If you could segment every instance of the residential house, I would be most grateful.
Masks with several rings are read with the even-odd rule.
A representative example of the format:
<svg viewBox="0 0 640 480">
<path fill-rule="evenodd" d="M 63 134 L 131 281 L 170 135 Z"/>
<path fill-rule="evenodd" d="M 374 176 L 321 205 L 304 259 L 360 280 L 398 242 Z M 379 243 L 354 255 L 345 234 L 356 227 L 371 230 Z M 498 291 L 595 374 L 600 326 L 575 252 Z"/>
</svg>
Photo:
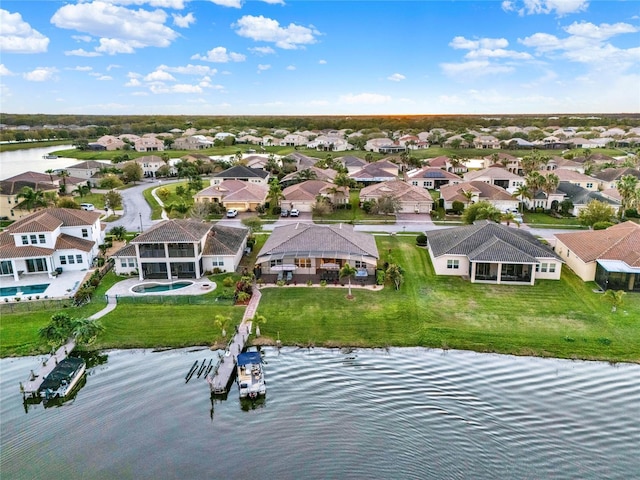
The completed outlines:
<svg viewBox="0 0 640 480">
<path fill-rule="evenodd" d="M 348 176 L 357 182 L 367 184 L 388 181 L 398 179 L 399 171 L 398 165 L 387 160 L 382 159 L 376 162 L 366 164 L 363 168 Z"/>
<path fill-rule="evenodd" d="M 282 192 L 283 198 L 280 202 L 280 206 L 284 209 L 297 209 L 301 212 L 311 212 L 314 205 L 319 197 L 327 198 L 334 205 L 349 203 L 349 187 L 338 187 L 329 182 L 320 180 L 309 180 L 286 187 Z"/>
<path fill-rule="evenodd" d="M 617 184 L 620 179 L 625 176 L 630 175 L 640 179 L 640 170 L 635 168 L 608 168 L 599 171 L 591 176 L 598 182 L 599 188 L 606 189 L 617 188 Z"/>
<path fill-rule="evenodd" d="M 565 159 L 561 157 L 557 156 L 552 156 L 547 163 L 543 169 L 550 171 L 561 170 L 569 170 L 584 174 L 585 172 L 583 163 L 576 162 L 570 159 Z"/>
<path fill-rule="evenodd" d="M 468 171 L 468 167 L 464 164 L 462 160 L 451 158 L 447 156 L 439 156 L 432 159 L 427 160 L 426 162 L 428 166 L 442 169 L 448 172 L 458 174 L 462 174 Z"/>
<path fill-rule="evenodd" d="M 359 197 L 360 202 L 364 202 L 373 200 L 378 201 L 384 197 L 390 197 L 398 202 L 399 209 L 397 213 L 430 213 L 433 207 L 433 199 L 428 191 L 421 187 L 415 186 L 400 180 L 393 180 L 380 183 L 375 183 L 360 190 Z"/>
<path fill-rule="evenodd" d="M 453 135 L 446 140 L 443 144 L 444 147 L 449 148 L 468 148 L 472 147 L 472 143 L 470 143 L 461 135 Z"/>
<path fill-rule="evenodd" d="M 393 146 L 394 142 L 392 139 L 384 137 L 386 138 L 377 138 L 369 139 L 365 144 L 364 150 L 372 152 L 380 152 L 380 147 L 386 147 Z"/>
<path fill-rule="evenodd" d="M 299 169 L 299 170 L 286 175 L 281 179 L 279 183 L 283 186 L 288 186 L 292 185 L 296 183 L 300 183 L 300 177 L 301 173 L 306 171 L 313 172 L 315 176 L 314 180 L 319 180 L 321 181 L 333 183 L 333 181 L 337 175 L 337 171 L 329 168 L 325 169 L 320 168 L 313 166 L 308 167 Z"/>
<path fill-rule="evenodd" d="M 224 226 L 192 220 L 176 220 L 163 221 L 153 226 L 133 239 L 129 244 L 112 256 L 115 261 L 114 268 L 117 274 L 138 274 L 140 280 L 151 279 L 200 278 L 215 271 L 233 272 L 237 269 L 245 248 L 248 236 L 248 229 Z"/>
<path fill-rule="evenodd" d="M 16 220 L 32 213 L 26 209 L 20 208 L 20 204 L 24 201 L 18 197 L 24 187 L 28 187 L 36 191 L 51 192 L 58 192 L 60 185 L 60 178 L 55 175 L 52 175 L 29 171 L 0 181 L 0 217 L 5 217 L 12 220 Z"/>
<path fill-rule="evenodd" d="M 27 215 L 8 226 L 0 235 L 0 276 L 18 281 L 21 275 L 48 273 L 50 277 L 54 276 L 57 269 L 76 271 L 85 270 L 91 267 L 99 252 L 99 246 L 104 242 L 104 233 L 100 220 L 100 213 L 73 209 L 57 208 L 47 208 Z"/>
<path fill-rule="evenodd" d="M 172 144 L 172 148 L 178 150 L 198 150 L 210 148 L 214 146 L 214 141 L 209 137 L 202 135 L 193 135 L 189 136 L 184 136 L 176 138 Z"/>
<path fill-rule="evenodd" d="M 500 141 L 495 137 L 491 135 L 481 135 L 474 138 L 473 143 L 474 148 L 479 149 L 500 149 Z"/>
<path fill-rule="evenodd" d="M 254 135 L 246 134 L 247 135 L 243 135 L 236 137 L 236 138 L 235 144 L 249 144 L 258 145 L 262 144 L 263 139 L 262 137 L 258 137 Z"/>
<path fill-rule="evenodd" d="M 633 222 L 629 221 L 614 225 L 604 230 L 594 230 L 579 232 L 556 234 L 556 240 L 555 251 L 574 272 L 584 281 L 595 281 L 604 291 L 609 289 L 640 292 L 640 225 Z"/>
<path fill-rule="evenodd" d="M 352 150 L 353 146 L 350 144 L 343 137 L 330 135 L 320 135 L 313 140 L 308 142 L 306 146 L 309 149 L 315 149 L 319 151 L 343 151 Z"/>
<path fill-rule="evenodd" d="M 94 150 L 99 150 L 114 151 L 119 150 L 124 148 L 125 142 L 117 137 L 110 135 L 104 135 L 95 142 L 90 143 L 89 147 Z"/>
<path fill-rule="evenodd" d="M 428 166 L 408 172 L 407 176 L 407 180 L 411 185 L 420 187 L 426 189 L 432 189 L 437 190 L 446 185 L 461 183 L 463 180 L 458 175 L 439 168 Z"/>
<path fill-rule="evenodd" d="M 591 201 L 596 200 L 611 205 L 616 211 L 620 207 L 620 203 L 610 196 L 606 196 L 599 192 L 589 190 L 574 184 L 567 182 L 560 182 L 559 186 L 556 193 L 563 196 L 563 200 L 569 200 L 573 204 L 573 208 L 570 213 L 575 216 L 579 215 L 580 211 L 587 207 L 587 206 Z"/>
<path fill-rule="evenodd" d="M 156 176 L 156 173 L 160 167 L 166 165 L 166 162 L 160 157 L 156 155 L 149 155 L 147 156 L 139 157 L 133 160 L 141 166 L 143 173 L 144 177 L 152 178 Z"/>
<path fill-rule="evenodd" d="M 486 201 L 501 211 L 514 210 L 518 208 L 519 201 L 511 194 L 503 188 L 487 183 L 480 181 L 471 181 L 442 186 L 440 189 L 440 197 L 444 200 L 444 209 L 449 209 L 453 208 L 453 202 L 458 201 L 466 205 L 482 201 Z M 466 197 L 465 192 L 471 192 L 471 198 Z"/>
<path fill-rule="evenodd" d="M 350 155 L 340 157 L 335 159 L 341 162 L 343 166 L 347 169 L 347 174 L 349 175 L 358 171 L 362 169 L 368 162 L 361 158 Z"/>
<path fill-rule="evenodd" d="M 300 146 L 306 146 L 309 142 L 309 138 L 303 135 L 294 133 L 290 133 L 285 135 L 283 139 L 281 139 L 279 145 L 282 146 L 291 146 L 295 147 Z"/>
<path fill-rule="evenodd" d="M 520 285 L 534 285 L 537 279 L 559 280 L 563 263 L 559 256 L 527 231 L 495 223 L 488 220 L 483 220 L 470 225 L 426 232 L 428 243 L 428 252 L 437 275 L 451 275 L 469 278 L 471 283 L 482 283 Z"/>
<path fill-rule="evenodd" d="M 503 168 L 495 167 L 492 167 L 480 170 L 465 173 L 463 177 L 464 181 L 482 181 L 502 188 L 510 192 L 512 192 L 516 190 L 518 186 L 524 185 L 526 179 Z"/>
<path fill-rule="evenodd" d="M 578 186 L 590 191 L 598 191 L 599 185 L 597 179 L 593 177 L 573 170 L 563 169 L 557 169 L 552 172 L 545 170 L 538 172 L 546 177 L 547 175 L 552 174 L 556 175 L 561 182 L 567 182 Z"/>
<path fill-rule="evenodd" d="M 296 275 L 319 275 L 321 279 L 339 281 L 339 272 L 343 265 L 347 263 L 358 270 L 358 278 L 375 277 L 379 254 L 373 234 L 355 231 L 353 226 L 344 224 L 330 225 L 320 225 L 296 222 L 282 226 L 275 227 L 257 256 L 256 263 L 258 275 L 267 274 L 279 274 L 283 272 L 292 272 Z"/>
<path fill-rule="evenodd" d="M 241 212 L 250 211 L 255 211 L 259 206 L 264 204 L 268 193 L 268 186 L 264 184 L 254 183 L 238 180 L 225 180 L 219 183 L 215 183 L 208 187 L 196 193 L 193 197 L 195 202 L 207 203 L 205 202 L 220 203 L 227 209 L 236 209 Z"/>
<path fill-rule="evenodd" d="M 254 184 L 264 185 L 264 186 L 268 185 L 270 174 L 266 170 L 250 168 L 243 165 L 236 165 L 213 175 L 211 181 L 211 185 L 216 185 L 228 180 L 238 180 Z"/>
<path fill-rule="evenodd" d="M 89 183 L 93 187 L 98 186 L 101 176 L 100 172 L 106 167 L 110 167 L 110 163 L 98 161 L 90 160 L 75 164 L 65 169 L 71 177 L 79 178 Z"/>
<path fill-rule="evenodd" d="M 148 136 L 143 136 L 134 141 L 134 149 L 138 152 L 143 152 L 164 151 L 164 142 L 156 137 Z"/>
</svg>

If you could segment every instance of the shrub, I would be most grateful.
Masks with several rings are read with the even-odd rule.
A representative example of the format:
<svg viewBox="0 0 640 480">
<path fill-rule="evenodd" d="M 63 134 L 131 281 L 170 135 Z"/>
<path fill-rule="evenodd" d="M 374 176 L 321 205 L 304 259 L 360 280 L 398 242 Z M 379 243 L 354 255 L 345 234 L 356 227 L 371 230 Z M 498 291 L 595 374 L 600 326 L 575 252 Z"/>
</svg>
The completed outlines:
<svg viewBox="0 0 640 480">
<path fill-rule="evenodd" d="M 610 226 L 615 225 L 611 222 L 596 222 L 593 226 L 593 230 L 603 230 L 610 227 Z"/>
<path fill-rule="evenodd" d="M 420 246 L 426 246 L 427 244 L 427 238 L 425 234 L 421 234 L 417 236 L 416 241 L 417 245 Z"/>
<path fill-rule="evenodd" d="M 235 282 L 233 278 L 230 276 L 228 277 L 226 277 L 223 281 L 223 286 L 227 287 L 231 287 L 233 286 Z"/>
<path fill-rule="evenodd" d="M 637 210 L 638 209 L 632 208 L 628 208 L 630 209 L 626 209 L 624 214 L 626 218 L 639 218 L 639 214 Z"/>
</svg>

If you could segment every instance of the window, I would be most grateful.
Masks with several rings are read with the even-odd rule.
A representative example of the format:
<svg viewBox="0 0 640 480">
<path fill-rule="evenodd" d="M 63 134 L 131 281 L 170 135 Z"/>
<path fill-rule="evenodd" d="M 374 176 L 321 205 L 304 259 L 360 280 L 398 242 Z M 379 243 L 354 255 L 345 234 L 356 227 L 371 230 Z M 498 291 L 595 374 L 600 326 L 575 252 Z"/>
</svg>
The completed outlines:
<svg viewBox="0 0 640 480">
<path fill-rule="evenodd" d="M 82 237 L 84 238 L 88 238 L 89 234 L 88 236 L 88 229 L 82 229 Z"/>
<path fill-rule="evenodd" d="M 294 258 L 294 263 L 297 267 L 302 268 L 311 268 L 311 259 L 309 258 Z"/>
<path fill-rule="evenodd" d="M 359 268 L 367 268 L 367 264 L 365 262 L 361 261 L 355 261 L 354 266 L 354 267 L 358 269 Z"/>
<path fill-rule="evenodd" d="M 412 181 L 412 185 L 414 186 L 418 186 L 418 182 L 416 181 Z"/>
<path fill-rule="evenodd" d="M 68 263 L 70 264 L 74 264 L 75 262 L 74 256 L 73 255 L 69 255 L 68 258 Z"/>
<path fill-rule="evenodd" d="M 587 183 L 586 186 L 587 189 L 589 189 L 593 188 L 593 183 Z"/>
<path fill-rule="evenodd" d="M 548 264 L 546 263 L 542 263 L 541 266 L 541 271 L 542 273 L 546 273 L 548 268 Z"/>
<path fill-rule="evenodd" d="M 215 267 L 216 266 L 221 267 L 219 266 L 224 266 L 224 259 L 221 257 L 214 257 L 212 261 L 212 265 Z"/>
<path fill-rule="evenodd" d="M 138 267 L 137 266 L 137 262 L 135 258 L 130 258 L 128 262 L 128 266 L 132 268 Z"/>
<path fill-rule="evenodd" d="M 556 269 L 556 264 L 554 263 L 550 263 L 549 266 L 549 271 L 550 273 L 554 273 Z"/>
<path fill-rule="evenodd" d="M 66 265 L 67 263 L 66 256 L 62 255 L 60 257 L 60 264 L 62 265 Z"/>
<path fill-rule="evenodd" d="M 450 259 L 448 260 L 447 261 L 447 269 L 458 269 L 459 267 L 459 260 L 455 259 Z"/>
<path fill-rule="evenodd" d="M 0 274 L 6 275 L 7 274 L 13 274 L 13 269 L 11 261 L 0 261 Z"/>
<path fill-rule="evenodd" d="M 22 235 L 21 238 L 22 239 L 22 243 L 23 245 L 27 245 L 29 244 L 28 237 L 27 235 Z"/>
<path fill-rule="evenodd" d="M 42 244 L 46 243 L 45 235 L 43 234 L 39 234 L 39 243 Z"/>
<path fill-rule="evenodd" d="M 83 260 L 82 255 L 78 254 L 77 256 L 76 254 L 76 263 L 81 264 L 83 263 Z"/>
<path fill-rule="evenodd" d="M 127 266 L 127 261 L 126 259 L 122 259 L 120 260 L 121 266 L 122 268 L 126 268 Z"/>
<path fill-rule="evenodd" d="M 33 244 L 37 244 L 37 236 L 35 234 L 31 234 L 30 237 L 30 243 Z"/>
<path fill-rule="evenodd" d="M 35 259 L 27 259 L 26 262 L 27 270 L 29 273 L 40 272 L 47 272 L 47 264 L 46 259 L 42 258 L 37 258 Z"/>
<path fill-rule="evenodd" d="M 271 260 L 270 263 L 270 267 L 273 267 L 277 265 L 282 265 L 282 259 L 277 259 L 279 260 Z"/>
</svg>

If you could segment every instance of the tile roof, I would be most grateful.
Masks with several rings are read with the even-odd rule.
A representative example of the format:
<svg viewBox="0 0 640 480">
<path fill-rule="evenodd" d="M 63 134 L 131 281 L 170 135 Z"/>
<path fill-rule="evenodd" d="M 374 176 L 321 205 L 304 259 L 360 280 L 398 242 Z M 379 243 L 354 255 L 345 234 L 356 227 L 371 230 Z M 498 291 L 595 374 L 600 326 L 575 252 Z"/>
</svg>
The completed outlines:
<svg viewBox="0 0 640 480">
<path fill-rule="evenodd" d="M 417 201 L 433 203 L 433 199 L 430 193 L 423 188 L 411 185 L 401 180 L 393 180 L 375 184 L 362 188 L 360 192 L 360 198 L 379 198 L 383 196 L 388 196 L 401 201 Z"/>
<path fill-rule="evenodd" d="M 620 260 L 634 267 L 640 267 L 640 225 L 633 222 L 628 221 L 602 230 L 556 234 L 556 238 L 566 246 L 585 263 L 591 262 L 598 259 L 607 260 Z"/>
<path fill-rule="evenodd" d="M 237 201 L 241 202 L 245 201 L 254 202 L 264 202 L 269 188 L 263 184 L 259 184 L 251 183 L 239 180 L 224 180 L 219 184 L 208 187 L 195 194 L 194 197 L 220 197 L 225 202 Z"/>
<path fill-rule="evenodd" d="M 593 175 L 597 179 L 609 182 L 619 179 L 626 175 L 632 175 L 635 177 L 640 179 L 640 170 L 632 168 L 609 168 L 601 170 Z"/>
<path fill-rule="evenodd" d="M 556 192 L 564 194 L 574 205 L 585 205 L 594 199 L 611 205 L 619 205 L 619 203 L 613 199 L 604 196 L 598 192 L 588 190 L 570 182 L 561 181 Z"/>
<path fill-rule="evenodd" d="M 318 180 L 310 180 L 292 185 L 284 189 L 282 192 L 284 199 L 290 201 L 294 200 L 301 201 L 314 201 L 317 196 L 324 190 L 333 186 L 331 183 Z"/>
<path fill-rule="evenodd" d="M 136 257 L 136 252 L 135 245 L 131 243 L 129 243 L 123 247 L 113 254 L 112 253 L 111 257 L 117 257 L 115 258 L 124 257 Z"/>
<path fill-rule="evenodd" d="M 436 167 L 432 166 L 426 166 L 408 175 L 410 179 L 420 178 L 435 179 L 446 179 L 453 180 L 462 181 L 461 177 L 453 173 L 447 171 L 441 168 Z"/>
<path fill-rule="evenodd" d="M 467 191 L 472 191 L 478 194 L 478 198 L 481 200 L 516 200 L 511 194 L 501 187 L 481 181 L 470 181 L 457 184 L 442 186 L 440 190 L 441 197 L 446 201 L 450 202 L 455 201 L 461 201 L 465 203 L 469 202 L 462 192 Z"/>
<path fill-rule="evenodd" d="M 11 180 L 9 179 L 0 181 L 0 195 L 18 195 L 24 187 L 29 187 L 35 190 L 48 191 L 57 191 L 60 187 L 55 184 L 50 182 L 48 176 L 46 181 L 41 180 L 35 181 L 24 179 Z"/>
<path fill-rule="evenodd" d="M 255 169 L 249 168 L 243 165 L 236 165 L 221 172 L 214 174 L 213 177 L 218 178 L 225 178 L 229 179 L 242 178 L 260 178 L 265 179 L 270 173 L 261 169 Z"/>
<path fill-rule="evenodd" d="M 13 233 L 41 232 L 52 231 L 61 226 L 65 227 L 84 226 L 92 226 L 100 217 L 100 213 L 75 209 L 59 208 L 48 208 L 50 209 L 41 210 L 24 217 L 7 227 L 6 231 Z"/>
<path fill-rule="evenodd" d="M 334 225 L 318 225 L 306 223 L 295 223 L 277 227 L 273 231 L 258 254 L 257 263 L 261 263 L 272 257 L 277 257 L 281 258 L 286 255 L 292 255 L 298 257 L 353 258 L 354 260 L 364 257 L 375 259 L 379 258 L 378 252 L 374 237 L 369 234 L 355 231 L 353 226 L 344 224 Z"/>
<path fill-rule="evenodd" d="M 233 227 L 217 225 L 213 225 L 212 229 L 207 238 L 203 252 L 203 255 L 236 255 L 242 246 L 249 233 L 248 229 L 244 228 Z"/>
<path fill-rule="evenodd" d="M 212 227 L 212 223 L 205 223 L 194 220 L 188 220 L 174 219 L 161 222 L 153 226 L 133 239 L 130 243 L 157 243 L 180 242 L 186 243 L 193 242 L 200 242 L 208 233 Z"/>
<path fill-rule="evenodd" d="M 540 242 L 532 235 L 526 231 L 484 220 L 471 225 L 426 232 L 431 250 L 436 258 L 445 255 L 464 255 L 475 261 L 495 262 L 534 263 L 540 258 L 551 258 L 561 260 L 550 248 Z"/>
<path fill-rule="evenodd" d="M 470 181 L 475 180 L 481 178 L 489 178 L 494 180 L 496 179 L 523 180 L 523 178 L 503 168 L 495 167 L 491 167 L 482 170 L 472 171 L 465 173 L 464 178 L 465 181 Z"/>
<path fill-rule="evenodd" d="M 55 250 L 78 249 L 86 252 L 90 252 L 95 244 L 94 241 L 76 237 L 64 233 L 60 234 L 56 240 Z"/>
</svg>

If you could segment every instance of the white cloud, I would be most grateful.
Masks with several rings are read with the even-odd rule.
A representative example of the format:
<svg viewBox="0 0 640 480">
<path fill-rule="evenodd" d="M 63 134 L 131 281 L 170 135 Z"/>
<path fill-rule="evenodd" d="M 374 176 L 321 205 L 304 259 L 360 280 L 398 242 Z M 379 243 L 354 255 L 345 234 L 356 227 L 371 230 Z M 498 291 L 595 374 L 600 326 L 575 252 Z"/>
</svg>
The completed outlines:
<svg viewBox="0 0 640 480">
<path fill-rule="evenodd" d="M 13 14 L 4 9 L 0 9 L 0 24 L 3 28 L 0 32 L 0 52 L 5 53 L 17 53 L 21 54 L 42 53 L 47 51 L 49 39 L 33 28 L 27 23 L 23 21 L 22 16 L 18 13 Z"/>
<path fill-rule="evenodd" d="M 384 95 L 372 93 L 362 93 L 360 94 L 349 94 L 341 96 L 339 98 L 340 103 L 353 104 L 362 104 L 377 105 L 391 102 L 391 97 Z"/>
<path fill-rule="evenodd" d="M 455 49 L 462 49 L 473 50 L 481 48 L 482 49 L 490 49 L 505 48 L 510 44 L 505 38 L 482 38 L 475 40 L 469 40 L 462 36 L 456 36 L 448 45 Z"/>
<path fill-rule="evenodd" d="M 96 37 L 100 37 L 100 46 L 95 50 L 106 54 L 132 53 L 137 49 L 151 46 L 158 47 L 168 47 L 178 35 L 175 31 L 164 25 L 167 19 L 167 12 L 157 9 L 152 11 L 140 9 L 136 10 L 122 7 L 101 1 L 96 1 L 89 3 L 82 3 L 66 5 L 57 10 L 51 19 L 51 23 L 59 28 L 69 29 L 87 33 Z"/>
<path fill-rule="evenodd" d="M 71 67 L 66 69 L 69 70 L 84 72 L 88 72 L 93 70 L 93 68 L 89 66 L 77 66 L 75 67 Z"/>
<path fill-rule="evenodd" d="M 317 62 L 322 65 L 323 65 L 327 64 L 327 61 L 323 59 L 322 59 Z"/>
<path fill-rule="evenodd" d="M 195 16 L 191 12 L 185 15 L 172 14 L 173 20 L 175 25 L 182 28 L 188 28 L 192 24 L 196 22 Z"/>
<path fill-rule="evenodd" d="M 258 68 L 258 73 L 260 73 L 267 70 L 271 69 L 271 65 L 265 64 L 260 64 L 256 67 Z"/>
<path fill-rule="evenodd" d="M 268 46 L 264 46 L 266 47 L 254 47 L 247 49 L 251 52 L 258 55 L 265 55 L 274 54 L 276 53 L 274 49 Z"/>
<path fill-rule="evenodd" d="M 102 81 L 108 81 L 114 79 L 110 76 L 108 75 L 100 75 L 96 77 L 97 80 Z"/>
<path fill-rule="evenodd" d="M 168 72 L 189 75 L 215 75 L 217 72 L 217 70 L 207 66 L 203 65 L 195 65 L 189 64 L 185 66 L 171 67 L 164 65 L 157 66 L 157 70 L 167 71 Z"/>
<path fill-rule="evenodd" d="M 144 77 L 144 81 L 149 82 L 159 82 L 172 81 L 176 81 L 175 77 L 174 77 L 169 73 L 165 71 L 161 70 L 157 70 L 149 74 Z"/>
<path fill-rule="evenodd" d="M 246 56 L 245 55 L 233 52 L 227 52 L 227 49 L 224 47 L 215 47 L 207 52 L 206 55 L 195 54 L 190 59 L 207 61 L 217 63 L 238 62 L 242 62 L 246 60 Z"/>
<path fill-rule="evenodd" d="M 406 79 L 407 78 L 403 75 L 399 73 L 395 73 L 386 78 L 388 79 L 388 80 L 396 82 L 399 82 Z"/>
<path fill-rule="evenodd" d="M 321 34 L 312 26 L 308 27 L 301 26 L 292 23 L 285 27 L 280 26 L 279 21 L 259 16 L 255 16 L 248 15 L 240 18 L 232 27 L 236 27 L 236 33 L 241 36 L 252 39 L 256 41 L 272 42 L 278 47 L 284 49 L 296 49 L 308 44 L 316 43 L 315 35 Z"/>
<path fill-rule="evenodd" d="M 295 71 L 296 69 L 297 68 L 293 65 L 290 65 L 286 67 L 286 70 L 291 71 Z"/>
<path fill-rule="evenodd" d="M 161 84 L 154 84 L 150 86 L 150 91 L 155 94 L 180 93 L 199 94 L 203 92 L 202 88 L 198 85 L 179 84 L 168 86 Z"/>
<path fill-rule="evenodd" d="M 138 78 L 132 78 L 124 85 L 127 87 L 137 87 L 142 86 L 142 84 Z"/>
<path fill-rule="evenodd" d="M 639 31 L 639 28 L 630 24 L 621 22 L 614 24 L 608 24 L 604 23 L 599 25 L 599 26 L 589 22 L 574 22 L 574 23 L 564 28 L 566 32 L 572 35 L 598 40 L 605 40 L 617 35 L 628 33 L 635 33 Z"/>
<path fill-rule="evenodd" d="M 529 53 L 523 52 L 519 52 L 511 50 L 499 49 L 487 49 L 482 48 L 470 51 L 464 57 L 468 59 L 489 58 L 506 58 L 522 60 L 528 60 L 534 58 Z"/>
<path fill-rule="evenodd" d="M 113 64 L 109 64 L 106 68 L 107 71 L 109 71 L 116 68 L 122 68 L 121 65 Z"/>
<path fill-rule="evenodd" d="M 10 76 L 14 75 L 4 64 L 0 64 L 0 76 Z"/>
<path fill-rule="evenodd" d="M 503 11 L 517 11 L 520 15 L 543 14 L 555 13 L 559 16 L 585 11 L 589 5 L 589 0 L 521 0 L 506 0 L 501 3 Z"/>
<path fill-rule="evenodd" d="M 489 75 L 503 73 L 510 73 L 515 69 L 511 66 L 499 65 L 495 65 L 485 60 L 475 60 L 459 63 L 442 63 L 440 65 L 445 74 L 454 77 L 462 76 L 469 77 L 477 77 L 485 75 Z"/>
<path fill-rule="evenodd" d="M 260 0 L 264 2 L 264 3 L 271 4 L 285 5 L 285 4 L 284 0 Z"/>
<path fill-rule="evenodd" d="M 213 3 L 217 5 L 222 6 L 234 8 L 241 8 L 243 3 L 242 0 L 209 0 Z"/>
<path fill-rule="evenodd" d="M 102 55 L 102 54 L 98 52 L 90 52 L 83 49 L 77 49 L 75 50 L 65 51 L 63 55 L 70 56 L 93 57 L 103 56 Z"/>
<path fill-rule="evenodd" d="M 185 0 L 111 0 L 111 3 L 115 4 L 128 5 L 148 5 L 152 7 L 163 8 L 169 8 L 179 10 L 183 9 L 184 7 Z"/>
<path fill-rule="evenodd" d="M 40 82 L 48 81 L 54 79 L 56 74 L 58 70 L 54 67 L 39 67 L 28 73 L 24 73 L 23 76 L 27 81 Z"/>
<path fill-rule="evenodd" d="M 93 40 L 91 36 L 83 35 L 72 35 L 71 38 L 79 42 L 83 42 L 87 43 Z"/>
</svg>

